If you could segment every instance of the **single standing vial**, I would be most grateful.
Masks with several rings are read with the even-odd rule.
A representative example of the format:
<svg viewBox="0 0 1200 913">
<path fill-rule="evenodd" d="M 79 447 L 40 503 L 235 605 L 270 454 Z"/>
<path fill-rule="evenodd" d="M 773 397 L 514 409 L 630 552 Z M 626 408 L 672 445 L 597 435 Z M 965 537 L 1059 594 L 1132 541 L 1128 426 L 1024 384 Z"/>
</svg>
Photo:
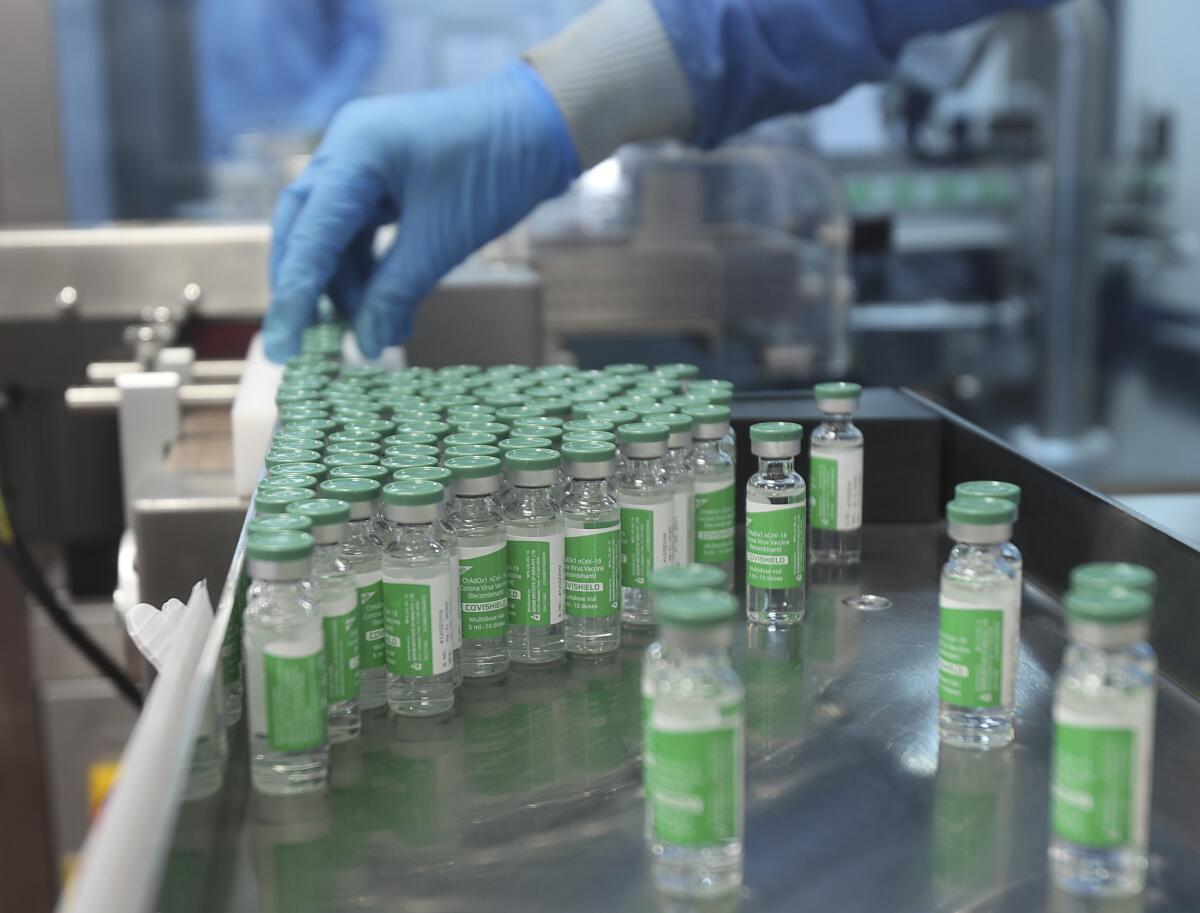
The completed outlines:
<svg viewBox="0 0 1200 913">
<path fill-rule="evenodd" d="M 328 709 L 327 730 L 330 743 L 340 743 L 355 737 L 361 732 L 360 689 L 360 640 L 357 589 L 349 565 L 340 557 L 340 548 L 349 518 L 349 506 L 341 500 L 322 498 L 289 505 L 289 513 L 309 518 L 313 524 L 311 532 L 315 542 L 310 575 L 315 590 L 314 597 L 322 620 Z"/>
<path fill-rule="evenodd" d="M 665 894 L 710 895 L 734 891 L 741 882 L 744 817 L 744 688 L 732 666 L 730 651 L 737 600 L 728 593 L 702 590 L 667 594 L 658 602 L 660 638 L 648 647 L 642 673 L 644 744 L 643 772 L 646 798 L 647 836 L 656 884 Z"/>
<path fill-rule="evenodd" d="M 812 432 L 809 474 L 812 552 L 814 558 L 823 561 L 858 561 L 861 556 L 861 542 L 864 446 L 862 432 L 850 421 L 861 394 L 861 385 L 845 382 L 816 384 L 814 391 L 817 407 L 827 418 Z"/>
<path fill-rule="evenodd" d="M 668 447 L 669 427 L 660 423 L 632 423 L 619 426 L 618 436 L 625 459 L 616 476 L 617 497 L 620 509 L 622 560 L 622 617 L 625 624 L 652 625 L 655 621 L 649 586 L 650 577 L 656 569 L 675 564 L 674 492 L 664 462 Z"/>
<path fill-rule="evenodd" d="M 1018 655 L 1021 594 L 1015 572 L 1001 554 L 1001 545 L 1010 538 L 1015 508 L 1010 502 L 993 498 L 954 499 L 947 506 L 948 534 L 955 543 L 942 573 L 940 588 L 939 664 L 940 734 L 943 741 L 982 748 L 1008 744 L 1014 737 L 1014 686 Z"/>
<path fill-rule="evenodd" d="M 349 521 L 340 544 L 340 554 L 353 575 L 356 590 L 358 613 L 360 684 L 359 704 L 363 711 L 380 708 L 386 704 L 386 664 L 384 634 L 384 614 L 382 588 L 382 558 L 384 543 L 377 534 L 376 519 L 381 498 L 380 482 L 368 479 L 337 478 L 321 483 L 320 492 L 324 498 L 335 498 L 348 504 Z"/>
<path fill-rule="evenodd" d="M 694 490 L 694 472 L 691 461 L 693 419 L 689 416 L 681 413 L 655 413 L 645 416 L 645 421 L 666 424 L 670 431 L 667 455 L 664 459 L 664 465 L 674 490 L 674 514 L 676 553 L 676 564 L 691 564 L 694 558 L 694 547 L 692 525 L 695 495 Z"/>
<path fill-rule="evenodd" d="M 388 518 L 395 528 L 395 537 L 383 555 L 383 583 L 388 704 L 393 712 L 408 716 L 429 716 L 450 710 L 454 701 L 453 640 L 451 566 L 449 552 L 436 525 L 443 498 L 443 485 L 430 480 L 393 481 L 382 489 Z"/>
<path fill-rule="evenodd" d="M 1015 506 L 1014 525 L 1019 519 L 1019 508 L 1021 497 L 1021 488 L 1015 484 L 1001 481 L 971 481 L 955 485 L 955 497 L 994 497 L 1009 501 Z M 1023 583 L 1023 556 L 1015 544 L 1007 540 L 1001 547 L 1002 555 L 1016 571 L 1019 588 Z"/>
<path fill-rule="evenodd" d="M 566 651 L 575 654 L 602 654 L 619 649 L 621 634 L 621 513 L 607 482 L 616 454 L 615 445 L 606 442 L 581 441 L 564 443 L 562 452 L 569 481 L 562 505 L 565 528 L 565 569 Z"/>
<path fill-rule="evenodd" d="M 522 663 L 544 663 L 563 658 L 565 646 L 564 562 L 564 525 L 561 512 L 552 496 L 552 487 L 557 482 L 561 458 L 553 449 L 511 449 L 505 453 L 505 468 L 511 491 L 504 508 L 508 558 L 509 610 L 508 649 L 510 661 Z"/>
<path fill-rule="evenodd" d="M 690 406 L 683 411 L 693 419 L 692 463 L 695 482 L 695 508 L 693 516 L 694 561 L 721 567 L 732 585 L 734 565 L 735 517 L 735 474 L 733 460 L 720 443 L 730 428 L 730 409 L 720 405 Z"/>
<path fill-rule="evenodd" d="M 1146 640 L 1152 597 L 1142 589 L 1073 589 L 1065 599 L 1070 639 L 1058 676 L 1053 714 L 1055 727 L 1052 769 L 1050 862 L 1055 881 L 1068 890 L 1087 894 L 1126 895 L 1140 893 L 1145 882 L 1153 755 L 1157 664 L 1154 652 Z"/>
<path fill-rule="evenodd" d="M 474 678 L 498 675 L 507 670 L 509 663 L 506 642 L 508 622 L 508 565 L 504 518 L 496 499 L 500 490 L 501 461 L 491 455 L 448 458 L 445 465 L 452 472 L 454 500 L 449 520 L 457 536 L 461 575 L 459 581 L 460 623 L 463 634 L 462 668 L 464 677 Z"/>
<path fill-rule="evenodd" d="M 313 601 L 309 576 L 314 540 L 309 533 L 291 531 L 252 534 L 245 549 L 251 578 L 244 619 L 244 640 L 251 774 L 254 789 L 266 794 L 293 794 L 322 789 L 328 774 L 328 751 L 326 735 L 326 681 L 321 618 Z"/>
<path fill-rule="evenodd" d="M 794 462 L 801 449 L 803 434 L 802 425 L 788 422 L 769 422 L 752 425 L 750 429 L 751 450 L 759 459 L 759 469 L 746 483 L 746 596 L 747 614 L 751 621 L 768 624 L 794 624 L 803 620 L 805 612 L 805 574 L 807 557 L 805 543 L 806 486 L 803 478 L 796 472 Z"/>
</svg>

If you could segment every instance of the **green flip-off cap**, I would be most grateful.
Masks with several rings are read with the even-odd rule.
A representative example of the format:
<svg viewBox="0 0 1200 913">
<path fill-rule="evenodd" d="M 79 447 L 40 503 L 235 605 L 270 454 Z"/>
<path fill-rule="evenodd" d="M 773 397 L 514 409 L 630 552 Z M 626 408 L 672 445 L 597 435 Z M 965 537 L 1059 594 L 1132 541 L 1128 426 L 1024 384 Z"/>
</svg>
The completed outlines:
<svg viewBox="0 0 1200 913">
<path fill-rule="evenodd" d="M 723 590 L 727 584 L 727 573 L 717 566 L 697 563 L 665 567 L 652 571 L 649 582 L 652 589 L 659 592 L 691 592 L 704 589 Z"/>
<path fill-rule="evenodd" d="M 666 425 L 672 435 L 691 432 L 694 423 L 691 417 L 683 413 L 661 412 L 644 415 L 642 419 L 646 422 Z"/>
<path fill-rule="evenodd" d="M 448 447 L 466 445 L 495 445 L 498 439 L 498 435 L 482 432 L 457 432 L 446 436 L 443 443 Z"/>
<path fill-rule="evenodd" d="M 329 479 L 348 479 L 371 480 L 381 483 L 390 480 L 393 470 L 381 465 L 338 466 L 328 471 Z"/>
<path fill-rule="evenodd" d="M 437 457 L 421 454 L 408 454 L 410 455 L 391 456 L 385 457 L 380 464 L 394 473 L 396 470 L 421 466 L 435 466 L 438 462 Z"/>
<path fill-rule="evenodd" d="M 445 465 L 455 479 L 489 478 L 501 475 L 502 465 L 501 460 L 493 456 L 464 456 L 447 459 Z"/>
<path fill-rule="evenodd" d="M 505 470 L 518 472 L 556 470 L 561 464 L 561 457 L 557 451 L 546 448 L 529 447 L 531 448 L 517 448 L 506 451 L 504 457 Z"/>
<path fill-rule="evenodd" d="M 389 505 L 405 507 L 416 507 L 439 504 L 444 500 L 444 486 L 439 482 L 428 480 L 418 480 L 414 479 L 391 482 L 383 488 L 383 500 Z"/>
<path fill-rule="evenodd" d="M 561 451 L 562 459 L 568 463 L 585 463 L 608 462 L 616 459 L 616 448 L 612 443 L 601 441 L 579 440 L 564 442 Z"/>
<path fill-rule="evenodd" d="M 650 370 L 648 365 L 637 363 L 615 363 L 608 365 L 603 369 L 605 373 L 621 376 L 636 375 L 646 373 Z"/>
<path fill-rule="evenodd" d="M 443 454 L 447 461 L 451 458 L 467 457 L 472 456 L 496 456 L 500 454 L 500 448 L 494 445 L 456 445 L 446 447 Z"/>
<path fill-rule="evenodd" d="M 382 433 L 365 428 L 357 427 L 351 429 L 335 432 L 329 435 L 327 439 L 328 443 L 369 442 L 380 442 L 382 438 Z"/>
<path fill-rule="evenodd" d="M 1070 585 L 1073 590 L 1107 590 L 1115 588 L 1138 590 L 1153 594 L 1157 585 L 1157 576 L 1154 571 L 1142 565 L 1125 562 L 1092 562 L 1075 567 L 1070 573 Z"/>
<path fill-rule="evenodd" d="M 557 446 L 564 434 L 560 427 L 552 425 L 526 425 L 520 426 L 514 425 L 513 432 L 514 436 L 525 437 L 545 438 L 551 441 L 553 446 Z"/>
<path fill-rule="evenodd" d="M 365 430 L 376 431 L 383 435 L 388 435 L 398 430 L 391 420 L 374 417 L 347 419 L 344 424 L 345 430 Z"/>
<path fill-rule="evenodd" d="M 442 422 L 441 413 L 431 406 L 420 410 L 394 410 L 391 417 L 399 430 L 415 424 L 425 422 Z"/>
<path fill-rule="evenodd" d="M 320 481 L 315 475 L 289 474 L 287 475 L 269 476 L 258 484 L 257 490 L 261 491 L 282 488 L 309 488 L 314 489 L 319 485 Z"/>
<path fill-rule="evenodd" d="M 956 498 L 969 497 L 992 497 L 1006 500 L 1019 505 L 1021 498 L 1021 488 L 1015 484 L 1001 481 L 980 480 L 960 483 L 955 486 L 954 494 Z"/>
<path fill-rule="evenodd" d="M 950 522 L 970 526 L 992 526 L 1013 523 L 1016 507 L 1012 502 L 996 498 L 984 497 L 969 497 L 967 498 L 956 498 L 948 503 L 946 507 L 947 518 Z"/>
<path fill-rule="evenodd" d="M 325 451 L 327 455 L 346 453 L 372 453 L 379 454 L 384 450 L 380 442 L 370 441 L 341 441 L 330 443 Z"/>
<path fill-rule="evenodd" d="M 536 406 L 530 405 L 510 406 L 497 409 L 497 420 L 511 423 L 519 418 L 532 418 L 540 416 L 542 413 L 541 404 Z"/>
<path fill-rule="evenodd" d="M 616 435 L 612 432 L 600 431 L 576 431 L 574 432 L 568 432 L 563 435 L 562 442 L 564 446 L 570 442 L 595 441 L 611 443 L 615 443 L 616 439 Z"/>
<path fill-rule="evenodd" d="M 637 413 L 629 410 L 617 409 L 610 408 L 601 410 L 587 416 L 587 418 L 597 418 L 611 422 L 617 427 L 622 425 L 636 422 L 639 417 Z"/>
<path fill-rule="evenodd" d="M 511 427 L 508 424 L 494 421 L 466 421 L 458 423 L 456 430 L 458 433 L 469 432 L 480 432 L 492 434 L 499 438 L 507 436 Z"/>
<path fill-rule="evenodd" d="M 647 443 L 664 442 L 669 438 L 670 430 L 667 424 L 647 422 L 634 422 L 620 425 L 617 430 L 618 439 L 622 442 L 637 443 Z"/>
<path fill-rule="evenodd" d="M 535 409 L 539 415 L 543 415 L 553 417 L 562 417 L 567 415 L 572 409 L 572 401 L 564 396 L 553 398 L 542 398 L 533 403 L 530 408 Z"/>
<path fill-rule="evenodd" d="M 396 427 L 395 431 L 408 433 L 412 432 L 433 434 L 440 439 L 449 433 L 449 424 L 439 420 L 420 420 L 416 421 L 406 421 Z"/>
<path fill-rule="evenodd" d="M 302 434 L 298 432 L 289 433 L 285 432 L 277 432 L 271 440 L 271 450 L 283 449 L 324 451 L 327 439 L 322 436 L 311 436 Z"/>
<path fill-rule="evenodd" d="M 514 420 L 512 424 L 513 429 L 527 425 L 549 425 L 557 427 L 561 427 L 566 423 L 562 417 L 556 416 L 543 415 L 534 417 L 525 417 Z"/>
<path fill-rule="evenodd" d="M 264 461 L 269 468 L 287 463 L 313 463 L 321 460 L 321 453 L 310 450 L 286 449 L 280 450 L 276 449 L 268 452 Z"/>
<path fill-rule="evenodd" d="M 730 621 L 737 615 L 739 606 L 736 598 L 731 594 L 708 589 L 701 589 L 688 592 L 666 592 L 661 594 L 656 602 L 657 615 L 660 623 L 677 627 L 700 628 L 724 624 Z"/>
<path fill-rule="evenodd" d="M 350 520 L 350 511 L 348 502 L 329 497 L 292 502 L 287 506 L 287 513 L 310 518 L 314 526 L 327 526 L 343 524 Z"/>
<path fill-rule="evenodd" d="M 253 499 L 256 514 L 274 514 L 285 513 L 289 504 L 298 501 L 312 499 L 315 495 L 313 490 L 293 487 L 271 488 L 264 490 L 257 490 Z"/>
<path fill-rule="evenodd" d="M 789 422 L 764 422 L 753 424 L 750 429 L 750 438 L 752 442 L 785 443 L 800 442 L 803 438 L 803 428 L 800 424 Z"/>
<path fill-rule="evenodd" d="M 563 427 L 564 433 L 587 431 L 592 431 L 613 432 L 616 426 L 612 421 L 604 419 L 577 419 L 564 423 Z"/>
<path fill-rule="evenodd" d="M 285 463 L 268 468 L 267 474 L 269 478 L 292 476 L 313 476 L 319 479 L 326 477 L 327 470 L 322 463 Z"/>
<path fill-rule="evenodd" d="M 1097 589 L 1086 588 L 1070 590 L 1064 601 L 1066 612 L 1071 619 L 1105 624 L 1121 624 L 1136 621 L 1146 616 L 1151 609 L 1152 601 L 1150 594 L 1144 590 L 1121 588 Z"/>
<path fill-rule="evenodd" d="M 375 465 L 381 462 L 380 455 L 372 453 L 336 453 L 327 455 L 324 459 L 324 463 L 328 470 L 341 466 L 364 465 Z"/>
<path fill-rule="evenodd" d="M 335 419 L 327 418 L 308 418 L 289 422 L 283 425 L 282 430 L 286 432 L 301 431 L 316 431 L 325 435 L 341 429 L 341 423 Z"/>
<path fill-rule="evenodd" d="M 436 446 L 438 442 L 438 436 L 427 432 L 401 432 L 384 438 L 382 442 L 386 448 L 397 446 L 414 445 Z"/>
<path fill-rule="evenodd" d="M 497 410 L 507 408 L 525 405 L 526 397 L 518 392 L 512 391 L 498 391 L 491 393 L 484 393 L 482 397 L 483 403 L 495 407 Z"/>
<path fill-rule="evenodd" d="M 553 442 L 547 438 L 527 436 L 516 436 L 499 441 L 497 445 L 502 452 L 506 454 L 511 451 L 518 450 L 541 449 L 553 449 Z"/>
<path fill-rule="evenodd" d="M 816 384 L 813 389 L 815 399 L 832 401 L 839 400 L 856 400 L 862 395 L 862 387 L 858 383 L 840 382 L 826 382 Z"/>
<path fill-rule="evenodd" d="M 396 470 L 392 478 L 397 481 L 410 480 L 423 480 L 439 482 L 445 487 L 449 484 L 452 478 L 452 472 L 444 466 L 424 466 L 422 467 L 410 467 Z"/>
<path fill-rule="evenodd" d="M 374 479 L 360 478 L 332 478 L 320 484 L 319 492 L 325 498 L 335 499 L 349 504 L 368 503 L 380 499 L 382 488 L 380 481 Z"/>
<path fill-rule="evenodd" d="M 402 444 L 389 447 L 384 451 L 384 456 L 407 456 L 416 455 L 437 457 L 440 453 L 440 449 L 435 444 Z"/>
<path fill-rule="evenodd" d="M 302 560 L 311 557 L 314 545 L 314 537 L 307 532 L 291 530 L 252 533 L 247 539 L 246 552 L 249 558 L 256 561 L 279 562 Z"/>
<path fill-rule="evenodd" d="M 313 525 L 311 518 L 284 513 L 253 517 L 247 524 L 247 535 L 284 531 L 294 531 L 309 532 Z"/>
</svg>

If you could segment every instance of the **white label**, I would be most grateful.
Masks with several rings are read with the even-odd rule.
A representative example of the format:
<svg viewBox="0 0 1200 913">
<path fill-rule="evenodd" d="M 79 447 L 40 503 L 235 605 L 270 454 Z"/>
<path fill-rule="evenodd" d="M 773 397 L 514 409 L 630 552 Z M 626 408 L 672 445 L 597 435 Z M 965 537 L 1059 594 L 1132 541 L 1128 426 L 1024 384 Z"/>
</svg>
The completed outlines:
<svg viewBox="0 0 1200 913">
<path fill-rule="evenodd" d="M 549 546 L 549 581 L 550 625 L 562 623 L 565 619 L 564 585 L 565 581 L 565 533 L 560 532 L 549 536 L 523 535 L 509 531 L 507 538 L 511 541 L 526 541 L 547 542 Z"/>
<path fill-rule="evenodd" d="M 675 528 L 676 564 L 684 565 L 692 563 L 694 547 L 693 539 L 692 520 L 694 508 L 694 491 L 690 489 L 682 491 L 676 491 L 674 495 L 674 520 Z"/>
<path fill-rule="evenodd" d="M 812 450 L 812 457 L 831 461 L 837 464 L 837 531 L 858 530 L 862 525 L 863 473 L 863 448 L 847 449 L 837 449 L 814 446 Z"/>
<path fill-rule="evenodd" d="M 309 657 L 321 652 L 323 648 L 323 633 L 319 625 L 314 630 L 294 641 L 272 641 L 259 650 L 252 649 L 248 635 L 245 642 L 246 672 L 246 689 L 248 713 L 248 726 L 251 733 L 266 738 L 268 723 L 264 655 L 268 653 L 274 656 L 293 659 Z"/>
<path fill-rule="evenodd" d="M 1002 639 L 1004 653 L 1001 665 L 1001 685 L 1002 707 L 1012 708 L 1014 704 L 1015 679 L 1019 653 L 1019 636 L 1021 592 L 1014 584 L 997 589 L 987 603 L 972 603 L 939 594 L 939 606 L 951 609 L 978 611 L 1001 611 L 1003 631 Z M 959 670 L 964 675 L 966 670 Z"/>
<path fill-rule="evenodd" d="M 447 574 L 415 582 L 428 584 L 430 601 L 432 642 L 432 656 L 433 674 L 440 674 L 449 671 L 453 668 L 454 631 L 453 617 L 457 614 L 457 602 L 451 604 L 451 597 L 454 589 L 451 582 L 451 576 Z"/>
</svg>

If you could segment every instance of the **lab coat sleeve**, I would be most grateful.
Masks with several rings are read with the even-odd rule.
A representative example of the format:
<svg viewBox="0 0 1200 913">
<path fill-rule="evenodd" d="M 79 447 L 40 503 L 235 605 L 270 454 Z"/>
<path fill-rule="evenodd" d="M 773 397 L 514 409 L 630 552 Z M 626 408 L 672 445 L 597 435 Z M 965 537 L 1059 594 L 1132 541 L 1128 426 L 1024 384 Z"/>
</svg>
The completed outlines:
<svg viewBox="0 0 1200 913">
<path fill-rule="evenodd" d="M 650 137 L 678 137 L 707 148 L 765 118 L 785 112 L 806 110 L 833 100 L 857 83 L 885 78 L 905 42 L 918 34 L 951 29 L 1006 9 L 1043 7 L 1053 0 L 604 0 L 565 32 L 528 52 L 529 61 L 538 69 L 562 109 L 584 168 L 606 157 L 619 143 Z"/>
</svg>

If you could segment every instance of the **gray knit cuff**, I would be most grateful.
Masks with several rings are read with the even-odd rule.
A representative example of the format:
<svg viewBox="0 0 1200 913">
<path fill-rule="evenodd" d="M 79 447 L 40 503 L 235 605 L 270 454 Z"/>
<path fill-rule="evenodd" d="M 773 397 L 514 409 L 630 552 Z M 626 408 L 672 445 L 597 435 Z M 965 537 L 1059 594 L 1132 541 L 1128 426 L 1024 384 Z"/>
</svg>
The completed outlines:
<svg viewBox="0 0 1200 913">
<path fill-rule="evenodd" d="M 541 75 L 567 121 L 583 170 L 599 162 L 624 143 L 639 140 L 670 137 L 688 139 L 694 130 L 693 100 L 681 66 L 651 0 L 603 0 L 559 35 L 530 49 L 525 56 Z"/>
</svg>

